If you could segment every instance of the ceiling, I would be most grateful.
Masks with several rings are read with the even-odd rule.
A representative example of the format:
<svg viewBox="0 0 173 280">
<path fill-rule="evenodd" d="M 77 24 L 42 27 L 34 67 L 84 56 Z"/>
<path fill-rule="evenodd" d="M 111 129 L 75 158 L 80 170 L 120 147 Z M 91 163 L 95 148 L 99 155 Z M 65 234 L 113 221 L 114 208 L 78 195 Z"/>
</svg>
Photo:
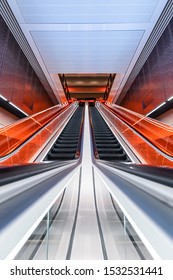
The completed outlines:
<svg viewBox="0 0 173 280">
<path fill-rule="evenodd" d="M 114 74 L 60 74 L 60 79 L 64 89 L 65 94 L 67 99 L 98 99 L 107 99 L 108 96 L 114 80 L 115 76 Z"/>
<path fill-rule="evenodd" d="M 129 75 L 165 5 L 168 0 L 147 0 L 143 1 L 135 0 L 58 0 L 7 0 L 43 71 L 59 102 L 64 101 L 64 88 L 60 81 L 60 75 L 66 74 L 67 83 L 71 92 L 71 96 L 76 96 L 77 92 L 86 97 L 86 92 L 89 88 L 89 94 L 101 95 L 102 84 L 106 83 L 106 77 L 108 78 L 111 72 L 116 74 L 109 96 L 115 97 L 119 88 L 124 85 Z M 85 89 L 80 86 L 86 82 Z M 94 84 L 100 81 L 100 86 Z M 99 76 L 96 82 L 96 74 Z M 76 79 L 74 82 L 74 75 Z"/>
</svg>

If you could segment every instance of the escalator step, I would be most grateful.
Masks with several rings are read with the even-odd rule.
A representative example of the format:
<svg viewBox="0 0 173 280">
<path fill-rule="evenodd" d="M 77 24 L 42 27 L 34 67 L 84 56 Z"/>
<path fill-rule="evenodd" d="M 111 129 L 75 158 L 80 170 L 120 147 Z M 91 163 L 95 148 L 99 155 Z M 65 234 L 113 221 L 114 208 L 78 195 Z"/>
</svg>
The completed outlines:
<svg viewBox="0 0 173 280">
<path fill-rule="evenodd" d="M 97 136 L 103 136 L 103 132 L 94 132 L 94 135 Z M 111 132 L 104 132 L 104 135 L 112 136 L 114 134 Z"/>
<path fill-rule="evenodd" d="M 109 140 L 113 140 L 116 138 L 113 136 L 107 136 L 103 135 L 105 136 L 95 136 L 96 141 L 99 140 L 104 140 L 105 141 Z"/>
<path fill-rule="evenodd" d="M 112 144 L 114 144 L 115 142 L 115 144 L 119 142 L 115 139 L 111 139 L 113 140 L 107 140 L 106 143 L 107 145 Z M 99 140 L 96 139 L 96 145 L 97 143 L 101 144 L 105 144 L 105 140 L 101 140 L 97 139 Z"/>
<path fill-rule="evenodd" d="M 107 149 L 107 147 L 105 148 L 99 148 L 96 150 L 100 153 L 98 154 L 103 153 L 101 154 L 106 153 L 113 153 L 111 154 L 118 153 L 123 153 L 123 148 L 122 147 L 118 148 L 111 148 L 110 150 L 109 146 Z"/>
<path fill-rule="evenodd" d="M 76 148 L 65 148 L 59 147 L 61 148 L 53 148 L 51 149 L 51 153 L 75 153 L 76 152 Z"/>
<path fill-rule="evenodd" d="M 70 135 L 66 135 L 66 136 L 63 135 L 61 136 L 57 139 L 62 140 L 77 140 L 77 142 L 79 137 L 74 136 Z"/>
<path fill-rule="evenodd" d="M 70 159 L 68 160 L 73 159 L 75 158 L 75 153 L 67 153 L 69 154 L 64 153 L 60 153 L 52 154 L 54 153 L 49 153 L 48 155 L 48 159 L 55 160 L 60 159 L 58 160 L 63 159 Z"/>
<path fill-rule="evenodd" d="M 113 149 L 121 146 L 120 145 L 117 141 L 117 143 L 111 144 L 104 143 L 102 144 L 97 144 L 97 148 L 107 148 L 108 147 Z"/>
<path fill-rule="evenodd" d="M 79 136 L 79 133 L 73 133 L 63 132 L 62 131 L 61 136 L 65 136 L 71 134 L 69 135 L 75 136 Z"/>
<path fill-rule="evenodd" d="M 65 130 L 62 132 L 70 134 L 74 134 L 77 133 L 75 134 L 79 133 L 79 128 L 77 129 L 69 130 Z"/>
<path fill-rule="evenodd" d="M 102 129 L 110 131 L 110 129 L 106 126 L 103 124 L 101 125 L 96 125 L 98 126 L 94 125 L 93 126 L 94 130 L 98 130 Z"/>
<path fill-rule="evenodd" d="M 106 153 L 104 154 L 99 155 L 100 159 L 109 160 L 126 160 L 127 156 L 126 158 L 126 154 L 122 153 L 124 154 L 111 154 L 113 153 L 107 154 Z"/>
<path fill-rule="evenodd" d="M 98 126 L 93 125 L 93 127 L 95 131 L 101 129 L 107 130 L 110 131 L 109 127 L 108 127 L 103 124 L 104 125 L 96 125 Z"/>
<path fill-rule="evenodd" d="M 77 148 L 77 143 L 58 143 L 60 144 L 56 143 L 54 145 L 55 148 L 62 148 L 60 147 L 65 148 Z"/>
<path fill-rule="evenodd" d="M 95 142 L 99 156 L 99 158 L 103 160 L 118 161 L 129 161 L 129 159 L 125 152 L 124 152 L 123 148 L 103 118 L 97 110 L 96 108 L 92 107 L 91 109 L 90 107 L 93 126 L 94 138 L 95 136 Z"/>
<path fill-rule="evenodd" d="M 67 143 L 72 144 L 76 144 L 79 142 L 75 139 L 76 140 L 72 140 L 68 139 L 70 140 L 64 139 L 66 140 L 62 139 L 58 139 L 56 142 L 57 144 L 60 143 Z"/>
<path fill-rule="evenodd" d="M 96 131 L 97 130 L 94 130 L 94 134 L 100 134 L 98 135 L 102 134 L 102 135 L 106 134 L 110 135 L 109 134 L 113 135 L 113 133 L 109 130 L 102 128 L 101 129 Z"/>
</svg>

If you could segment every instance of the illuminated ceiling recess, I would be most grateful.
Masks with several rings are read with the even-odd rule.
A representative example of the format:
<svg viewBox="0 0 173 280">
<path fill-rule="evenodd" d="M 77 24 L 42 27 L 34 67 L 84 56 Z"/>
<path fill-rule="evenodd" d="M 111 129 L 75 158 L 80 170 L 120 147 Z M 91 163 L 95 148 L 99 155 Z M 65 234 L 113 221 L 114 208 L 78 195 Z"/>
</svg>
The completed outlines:
<svg viewBox="0 0 173 280">
<path fill-rule="evenodd" d="M 60 0 L 6 0 L 9 4 L 37 59 L 56 96 L 58 95 L 57 99 L 63 102 L 65 99 L 64 91 L 60 82 L 58 74 L 93 74 L 116 73 L 109 97 L 110 101 L 114 98 L 119 88 L 123 86 L 129 75 L 163 9 L 168 0 L 147 0 L 143 1 L 135 0 Z"/>
<path fill-rule="evenodd" d="M 73 100 L 78 99 L 91 100 L 107 100 L 112 84 L 114 80 L 115 76 L 114 74 L 59 74 L 60 79 L 64 89 L 64 91 L 68 100 Z"/>
</svg>

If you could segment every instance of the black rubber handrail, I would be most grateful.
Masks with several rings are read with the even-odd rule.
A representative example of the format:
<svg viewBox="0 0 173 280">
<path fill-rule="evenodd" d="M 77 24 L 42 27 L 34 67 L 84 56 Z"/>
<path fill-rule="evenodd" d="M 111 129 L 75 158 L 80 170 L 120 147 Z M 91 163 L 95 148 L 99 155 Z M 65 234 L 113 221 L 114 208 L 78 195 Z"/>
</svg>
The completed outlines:
<svg viewBox="0 0 173 280">
<path fill-rule="evenodd" d="M 34 163 L 19 165 L 14 166 L 0 167 L 0 186 L 7 184 L 23 179 L 48 171 L 68 164 L 72 162 L 70 161 L 58 161 L 60 162 L 41 163 Z"/>
<path fill-rule="evenodd" d="M 125 172 L 156 182 L 171 187 L 173 187 L 173 170 L 172 168 L 160 167 L 138 164 L 130 164 L 120 163 L 120 162 L 116 164 L 109 161 L 98 160 L 95 162 L 98 162 L 106 164 L 106 165 Z M 40 163 L 34 163 L 21 165 L 2 167 L 0 167 L 0 186 L 17 181 L 23 179 L 54 169 L 73 162 L 69 161 L 58 161 L 60 162 Z"/>
<path fill-rule="evenodd" d="M 118 164 L 107 161 L 100 161 L 100 160 L 97 162 L 103 163 L 114 168 L 140 177 L 171 187 L 173 187 L 173 170 L 172 168 L 162 167 L 153 166 L 140 164 L 132 164 L 118 163 Z"/>
</svg>

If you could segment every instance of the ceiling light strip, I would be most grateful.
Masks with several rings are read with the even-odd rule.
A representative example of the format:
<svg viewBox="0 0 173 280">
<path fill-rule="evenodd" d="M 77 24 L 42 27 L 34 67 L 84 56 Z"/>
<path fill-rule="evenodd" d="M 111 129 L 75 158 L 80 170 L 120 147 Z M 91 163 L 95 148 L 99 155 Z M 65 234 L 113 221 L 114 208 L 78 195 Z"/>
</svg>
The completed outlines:
<svg viewBox="0 0 173 280">
<path fill-rule="evenodd" d="M 173 96 L 171 96 L 171 97 L 166 100 L 169 101 L 173 99 Z"/>
<path fill-rule="evenodd" d="M 11 102 L 3 96 L 0 94 L 0 99 L 2 99 L 7 103 L 14 107 L 19 111 L 23 113 L 25 116 L 29 116 L 27 113 L 22 110 L 17 106 L 13 103 Z"/>
<path fill-rule="evenodd" d="M 147 114 L 145 115 L 148 116 L 160 108 L 167 103 L 165 102 L 162 103 L 154 109 Z"/>
<path fill-rule="evenodd" d="M 22 110 L 17 106 L 11 102 L 8 103 L 17 109 L 17 110 L 21 112 L 27 116 L 30 116 Z"/>
<path fill-rule="evenodd" d="M 4 101 L 8 101 L 6 98 L 1 95 L 0 94 L 0 98 L 4 100 Z"/>
<path fill-rule="evenodd" d="M 159 109 L 160 108 L 168 102 L 172 100 L 173 100 L 173 96 L 172 96 L 158 106 L 154 109 L 145 115 L 148 116 Z"/>
</svg>

